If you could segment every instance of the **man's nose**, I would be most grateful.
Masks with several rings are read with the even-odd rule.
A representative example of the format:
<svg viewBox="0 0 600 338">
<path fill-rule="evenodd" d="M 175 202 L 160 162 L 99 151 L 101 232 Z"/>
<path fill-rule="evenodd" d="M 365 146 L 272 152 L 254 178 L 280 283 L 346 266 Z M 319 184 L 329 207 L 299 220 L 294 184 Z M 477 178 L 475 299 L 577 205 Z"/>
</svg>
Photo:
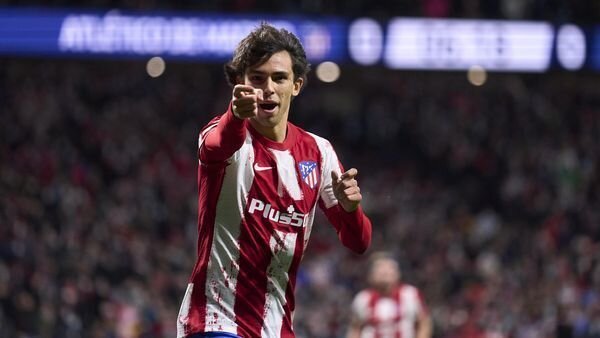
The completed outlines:
<svg viewBox="0 0 600 338">
<path fill-rule="evenodd" d="M 271 78 L 267 78 L 267 79 L 264 84 L 263 93 L 264 98 L 266 98 L 273 94 L 274 92 L 274 87 L 275 83 L 274 82 Z"/>
</svg>

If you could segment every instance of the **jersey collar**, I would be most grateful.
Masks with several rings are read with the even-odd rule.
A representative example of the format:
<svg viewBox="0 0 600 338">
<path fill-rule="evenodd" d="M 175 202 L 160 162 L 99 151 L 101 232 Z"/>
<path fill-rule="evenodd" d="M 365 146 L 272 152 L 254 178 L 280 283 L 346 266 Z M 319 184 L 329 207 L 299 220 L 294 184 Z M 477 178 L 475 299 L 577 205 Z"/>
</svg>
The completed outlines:
<svg viewBox="0 0 600 338">
<path fill-rule="evenodd" d="M 261 134 L 249 123 L 247 123 L 247 127 L 252 136 L 260 143 L 264 145 L 269 148 L 279 150 L 287 150 L 291 148 L 295 143 L 297 135 L 296 127 L 292 123 L 288 122 L 287 127 L 286 137 L 283 142 L 276 142 L 266 137 Z"/>
</svg>

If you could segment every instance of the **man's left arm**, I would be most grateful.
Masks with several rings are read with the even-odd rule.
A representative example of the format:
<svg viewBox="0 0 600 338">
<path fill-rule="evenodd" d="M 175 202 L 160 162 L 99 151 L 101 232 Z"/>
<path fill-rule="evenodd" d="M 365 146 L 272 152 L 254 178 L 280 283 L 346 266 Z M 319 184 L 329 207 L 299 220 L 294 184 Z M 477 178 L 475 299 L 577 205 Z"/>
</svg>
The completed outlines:
<svg viewBox="0 0 600 338">
<path fill-rule="evenodd" d="M 337 232 L 340 240 L 345 246 L 357 253 L 362 253 L 366 251 L 370 245 L 372 232 L 372 225 L 370 220 L 364 213 L 360 204 L 362 197 L 356 178 L 358 171 L 353 168 L 341 174 L 334 168 L 329 175 L 331 176 L 326 185 L 319 201 L 319 205 Z"/>
<path fill-rule="evenodd" d="M 416 331 L 416 338 L 431 338 L 433 327 L 431 317 L 427 308 L 424 301 L 422 293 L 418 290 L 419 306 L 419 312 L 417 316 Z"/>
<path fill-rule="evenodd" d="M 432 323 L 431 318 L 429 314 L 425 312 L 423 312 L 418 315 L 417 322 L 417 331 L 416 338 L 431 338 L 432 332 Z"/>
</svg>

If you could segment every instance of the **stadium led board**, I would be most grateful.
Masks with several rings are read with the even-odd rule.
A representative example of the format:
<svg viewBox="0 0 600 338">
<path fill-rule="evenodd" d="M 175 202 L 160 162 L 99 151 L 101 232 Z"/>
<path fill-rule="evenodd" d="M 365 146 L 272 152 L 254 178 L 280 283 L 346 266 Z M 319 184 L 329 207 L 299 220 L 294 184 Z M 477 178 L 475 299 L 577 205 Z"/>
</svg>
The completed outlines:
<svg viewBox="0 0 600 338">
<path fill-rule="evenodd" d="M 554 37 L 554 29 L 550 24 L 541 22 L 521 22 L 481 20 L 433 19 L 414 19 L 398 18 L 390 21 L 387 31 L 387 42 L 385 46 L 384 63 L 391 68 L 400 69 L 466 70 L 475 65 L 493 71 L 545 72 L 550 66 Z"/>
<path fill-rule="evenodd" d="M 280 28 L 285 28 L 299 36 L 305 47 L 309 60 L 314 61 L 328 60 L 339 61 L 345 56 L 346 25 L 342 21 L 334 19 L 314 20 L 300 17 L 294 18 L 201 14 L 173 14 L 138 12 L 123 12 L 115 10 L 104 12 L 78 12 L 41 9 L 1 9 L 0 14 L 0 53 L 9 54 L 114 57 L 139 57 L 160 56 L 173 59 L 186 59 L 212 61 L 227 60 L 238 42 L 262 21 L 266 21 Z"/>
<path fill-rule="evenodd" d="M 285 28 L 299 36 L 305 47 L 308 59 L 313 63 L 328 61 L 357 64 L 362 66 L 383 65 L 392 69 L 421 70 L 467 70 L 477 66 L 489 71 L 514 72 L 544 72 L 551 68 L 575 71 L 584 68 L 600 69 L 600 29 L 586 30 L 572 24 L 554 26 L 546 22 L 487 20 L 396 18 L 384 22 L 369 18 L 359 18 L 351 21 L 335 17 L 309 17 L 282 15 L 243 15 L 191 12 L 95 11 L 62 10 L 42 8 L 0 8 L 0 54 L 84 58 L 149 58 L 159 56 L 167 60 L 186 60 L 208 62 L 224 62 L 229 58 L 238 42 L 263 20 L 281 28 Z"/>
</svg>

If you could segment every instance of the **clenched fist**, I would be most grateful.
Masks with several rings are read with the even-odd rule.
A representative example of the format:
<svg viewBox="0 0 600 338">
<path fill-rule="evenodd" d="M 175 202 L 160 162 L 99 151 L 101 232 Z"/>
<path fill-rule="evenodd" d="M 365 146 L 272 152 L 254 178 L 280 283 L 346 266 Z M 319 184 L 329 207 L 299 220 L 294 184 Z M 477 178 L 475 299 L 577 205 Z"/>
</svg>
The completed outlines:
<svg viewBox="0 0 600 338">
<path fill-rule="evenodd" d="M 253 117 L 258 114 L 258 102 L 263 100 L 263 93 L 261 89 L 257 89 L 251 86 L 238 84 L 234 86 L 233 90 L 232 99 L 232 109 L 234 114 L 237 118 L 244 119 Z"/>
<path fill-rule="evenodd" d="M 357 209 L 362 199 L 362 195 L 360 193 L 360 189 L 355 178 L 358 173 L 357 169 L 351 168 L 340 176 L 336 171 L 331 171 L 332 182 L 332 186 L 334 194 L 339 203 L 346 212 L 351 212 Z"/>
</svg>

